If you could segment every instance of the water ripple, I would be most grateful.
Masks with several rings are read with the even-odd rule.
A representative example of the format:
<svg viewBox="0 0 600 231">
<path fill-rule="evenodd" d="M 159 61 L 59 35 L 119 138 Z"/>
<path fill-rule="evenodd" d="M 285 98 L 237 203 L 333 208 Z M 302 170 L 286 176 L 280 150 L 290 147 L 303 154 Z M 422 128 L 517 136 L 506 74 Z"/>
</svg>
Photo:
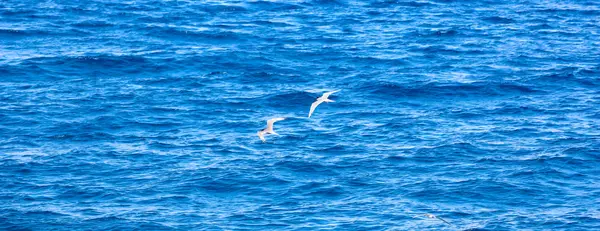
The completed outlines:
<svg viewBox="0 0 600 231">
<path fill-rule="evenodd" d="M 600 151 L 600 65 L 598 12 L 600 5 L 593 1 L 492 1 L 470 2 L 440 0 L 410 1 L 394 0 L 204 1 L 99 1 L 76 2 L 34 1 L 26 3 L 11 0 L 0 2 L 0 194 L 0 230 L 132 230 L 239 230 L 280 230 L 335 229 L 346 230 L 557 230 L 594 230 L 600 227 L 598 212 Z M 264 144 L 255 135 L 271 117 L 287 117 L 275 125 L 279 135 L 268 136 Z M 342 89 L 330 98 L 337 102 L 320 105 L 310 119 L 306 118 L 311 103 L 324 91 Z M 424 213 L 436 214 L 454 225 L 426 218 Z"/>
</svg>

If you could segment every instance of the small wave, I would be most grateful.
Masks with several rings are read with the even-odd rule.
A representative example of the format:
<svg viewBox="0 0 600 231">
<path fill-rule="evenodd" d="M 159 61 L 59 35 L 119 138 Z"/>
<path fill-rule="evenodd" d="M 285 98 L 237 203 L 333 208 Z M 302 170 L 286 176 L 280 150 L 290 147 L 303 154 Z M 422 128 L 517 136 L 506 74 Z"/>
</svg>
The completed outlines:
<svg viewBox="0 0 600 231">
<path fill-rule="evenodd" d="M 423 7 L 434 6 L 434 4 L 429 2 L 400 0 L 382 0 L 384 1 L 378 0 L 380 1 L 376 1 L 369 4 L 370 7 L 380 8 L 384 8 L 394 6 L 398 6 L 417 7 Z"/>
<path fill-rule="evenodd" d="M 391 156 L 386 157 L 386 160 L 396 163 L 401 163 L 412 162 L 412 158 L 406 156 L 402 156 L 395 155 Z"/>
<path fill-rule="evenodd" d="M 515 20 L 508 18 L 498 16 L 494 16 L 492 17 L 486 17 L 482 18 L 482 20 L 488 22 L 496 24 L 506 24 L 515 23 Z"/>
<path fill-rule="evenodd" d="M 39 12 L 36 11 L 31 9 L 19 8 L 8 9 L 4 8 L 0 13 L 1 15 L 9 17 L 22 16 L 29 16 L 34 15 Z"/>
<path fill-rule="evenodd" d="M 24 64 L 34 64 L 46 66 L 64 66 L 66 65 L 79 68 L 84 67 L 124 68 L 146 64 L 148 61 L 147 59 L 141 56 L 111 56 L 101 55 L 99 56 L 59 56 L 55 57 L 33 58 L 28 59 L 24 61 Z"/>
<path fill-rule="evenodd" d="M 279 105 L 285 107 L 306 107 L 306 105 L 310 105 L 318 96 L 302 91 L 293 91 L 295 92 L 284 93 L 280 93 L 273 95 L 268 96 L 263 100 L 271 105 L 275 106 Z M 301 105 L 299 102 L 307 102 Z M 297 103 L 290 103 L 295 102 Z"/>
<path fill-rule="evenodd" d="M 312 162 L 292 161 L 281 161 L 275 164 L 275 166 L 289 169 L 295 172 L 300 172 L 316 174 L 323 174 L 332 173 L 332 170 L 321 164 Z"/>
<path fill-rule="evenodd" d="M 309 2 L 311 5 L 320 6 L 345 6 L 348 4 L 344 1 L 346 0 L 312 0 Z"/>
<path fill-rule="evenodd" d="M 339 186 L 333 186 L 335 187 L 330 187 L 315 189 L 317 190 L 314 189 L 304 194 L 304 195 L 309 196 L 328 197 L 337 197 L 341 196 L 346 192 Z"/>
<path fill-rule="evenodd" d="M 218 5 L 208 4 L 204 4 L 200 6 L 202 7 L 198 7 L 196 8 L 204 12 L 213 14 L 228 13 L 241 12 L 245 12 L 248 10 L 243 6 L 239 5 L 227 4 Z"/>
<path fill-rule="evenodd" d="M 419 85 L 409 84 L 399 84 L 387 82 L 379 82 L 374 84 L 369 83 L 361 87 L 363 89 L 377 95 L 388 95 L 398 97 L 423 97 L 427 98 L 434 97 L 458 97 L 481 96 L 497 96 L 511 94 L 523 94 L 540 92 L 528 86 L 504 83 L 478 82 L 466 84 L 467 83 L 450 83 L 446 84 L 440 83 L 428 83 Z"/>
<path fill-rule="evenodd" d="M 582 68 L 574 72 L 577 74 L 577 75 L 592 79 L 593 80 L 600 80 L 600 66 L 595 66 L 597 67 L 586 68 Z"/>
<path fill-rule="evenodd" d="M 575 85 L 590 86 L 594 87 L 600 85 L 593 80 L 586 78 L 581 78 L 577 76 L 582 74 L 580 70 L 579 72 L 574 68 L 565 68 L 557 71 L 558 73 L 542 75 L 526 81 L 530 83 L 541 84 L 559 84 L 562 86 L 573 86 Z M 587 74 L 585 71 L 583 74 Z"/>
<path fill-rule="evenodd" d="M 87 219 L 86 220 L 86 221 L 93 222 L 115 222 L 124 221 L 128 220 L 126 219 L 111 215 L 107 215 L 109 216 L 104 216 Z"/>
<path fill-rule="evenodd" d="M 410 63 L 400 58 L 384 58 L 368 56 L 358 56 L 360 57 L 355 57 L 351 58 L 356 61 L 354 62 L 364 63 L 365 65 L 386 66 L 393 66 L 395 67 L 406 66 Z"/>
<path fill-rule="evenodd" d="M 265 1 L 255 1 L 247 3 L 250 7 L 252 7 L 256 8 L 260 10 L 275 11 L 290 10 L 294 10 L 303 9 L 304 7 L 300 5 L 286 2 Z"/>
<path fill-rule="evenodd" d="M 100 28 L 113 27 L 115 24 L 105 21 L 91 20 L 85 20 L 87 21 L 83 21 L 71 24 L 74 25 L 72 26 L 83 28 Z"/>
<path fill-rule="evenodd" d="M 9 39 L 18 39 L 33 36 L 44 36 L 57 35 L 61 35 L 61 33 L 57 32 L 47 31 L 43 30 L 27 29 L 14 29 L 0 28 L 0 38 Z"/>
<path fill-rule="evenodd" d="M 222 44 L 228 42 L 244 42 L 253 37 L 252 35 L 241 35 L 235 32 L 221 30 L 219 31 L 212 30 L 210 31 L 206 31 L 184 30 L 184 28 L 160 27 L 154 26 L 149 28 L 148 36 L 162 37 L 170 39 L 183 40 L 193 40 L 197 42 L 200 41 L 203 43 Z"/>
<path fill-rule="evenodd" d="M 442 145 L 431 148 L 423 148 L 417 149 L 416 153 L 419 154 L 421 153 L 426 155 L 454 157 L 459 157 L 460 155 L 467 156 L 478 156 L 482 154 L 487 153 L 487 150 L 479 148 L 470 143 L 464 142 L 458 142 L 454 143 Z"/>
<path fill-rule="evenodd" d="M 198 187 L 204 190 L 214 193 L 228 193 L 245 190 L 249 186 L 245 185 L 241 185 L 234 182 L 230 180 L 224 179 L 211 179 L 213 180 L 205 181 L 198 185 Z"/>
<path fill-rule="evenodd" d="M 545 13 L 551 13 L 555 15 L 570 15 L 575 16 L 580 15 L 591 16 L 595 16 L 600 15 L 600 11 L 596 10 L 591 10 L 568 8 L 546 8 L 548 9 L 543 9 L 535 10 L 536 12 Z"/>
<path fill-rule="evenodd" d="M 340 145 L 338 144 L 330 147 L 322 148 L 315 150 L 316 152 L 331 153 L 347 153 L 348 149 L 345 145 Z"/>
<path fill-rule="evenodd" d="M 26 35 L 26 32 L 24 30 L 12 29 L 0 29 L 0 36 L 22 36 Z"/>
<path fill-rule="evenodd" d="M 423 48 L 421 47 L 410 48 L 409 51 L 416 52 L 421 52 L 425 54 L 436 55 L 440 54 L 449 55 L 460 55 L 469 53 L 472 54 L 480 54 L 483 52 L 476 52 L 478 51 L 472 52 L 467 52 L 457 49 L 451 48 L 441 45 L 438 46 L 427 46 Z"/>
<path fill-rule="evenodd" d="M 457 36 L 461 34 L 459 29 L 437 29 L 433 30 L 418 30 L 407 33 L 406 36 L 411 37 L 432 38 L 449 38 Z"/>
<path fill-rule="evenodd" d="M 50 218 L 63 217 L 68 216 L 70 215 L 59 213 L 59 212 L 44 210 L 37 210 L 33 211 L 28 211 L 23 213 L 24 216 L 33 217 L 38 217 L 46 219 Z"/>
<path fill-rule="evenodd" d="M 1 141 L 0 142 L 0 147 L 3 148 L 10 148 L 21 147 L 34 148 L 41 147 L 41 145 L 35 142 L 27 140 L 15 139 L 9 139 L 11 140 Z"/>
<path fill-rule="evenodd" d="M 251 21 L 256 25 L 272 27 L 290 27 L 295 25 L 284 22 L 281 22 L 262 20 Z"/>
</svg>

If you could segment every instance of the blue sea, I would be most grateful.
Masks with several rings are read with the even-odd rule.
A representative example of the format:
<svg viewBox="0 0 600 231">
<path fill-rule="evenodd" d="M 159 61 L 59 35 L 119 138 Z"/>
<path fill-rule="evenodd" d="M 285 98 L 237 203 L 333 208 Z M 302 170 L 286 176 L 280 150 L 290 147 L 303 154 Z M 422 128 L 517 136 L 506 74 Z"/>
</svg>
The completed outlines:
<svg viewBox="0 0 600 231">
<path fill-rule="evenodd" d="M 250 1 L 224 0 L 204 1 L 182 0 L 1 0 L 0 5 L 0 230 L 600 230 L 600 0 L 518 0 L 514 1 L 404 0 L 296 0 Z M 286 117 L 273 126 L 278 135 L 266 135 L 264 144 L 257 135 L 270 118 Z M 322 93 L 341 89 L 328 98 L 335 101 L 319 105 L 311 117 L 307 118 L 310 106 Z"/>
</svg>

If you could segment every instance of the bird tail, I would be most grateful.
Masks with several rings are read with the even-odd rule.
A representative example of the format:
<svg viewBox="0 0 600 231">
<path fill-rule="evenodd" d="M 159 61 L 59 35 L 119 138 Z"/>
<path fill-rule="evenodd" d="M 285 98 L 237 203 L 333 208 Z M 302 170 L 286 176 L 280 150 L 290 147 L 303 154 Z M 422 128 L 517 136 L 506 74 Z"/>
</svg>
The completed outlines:
<svg viewBox="0 0 600 231">
<path fill-rule="evenodd" d="M 335 102 L 335 101 L 328 99 L 326 100 L 324 101 L 326 102 Z"/>
</svg>

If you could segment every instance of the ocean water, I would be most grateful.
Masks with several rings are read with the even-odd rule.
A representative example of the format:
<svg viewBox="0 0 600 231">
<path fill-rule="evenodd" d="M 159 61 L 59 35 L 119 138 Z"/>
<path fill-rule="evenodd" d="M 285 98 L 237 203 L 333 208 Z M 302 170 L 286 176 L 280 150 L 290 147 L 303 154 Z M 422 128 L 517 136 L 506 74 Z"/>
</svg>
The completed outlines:
<svg viewBox="0 0 600 231">
<path fill-rule="evenodd" d="M 560 1 L 556 0 L 481 1 L 427 0 L 370 1 L 320 0 L 281 1 L 25 0 L 1 0 L 0 5 L 0 230 L 600 230 L 600 2 L 595 0 Z M 306 117 L 311 103 L 325 91 L 342 89 L 330 97 L 335 102 L 321 104 L 310 119 Z M 264 144 L 256 134 L 273 117 L 287 117 L 274 125 L 279 135 L 268 135 Z M 428 212 L 451 223 L 425 217 Z"/>
</svg>

